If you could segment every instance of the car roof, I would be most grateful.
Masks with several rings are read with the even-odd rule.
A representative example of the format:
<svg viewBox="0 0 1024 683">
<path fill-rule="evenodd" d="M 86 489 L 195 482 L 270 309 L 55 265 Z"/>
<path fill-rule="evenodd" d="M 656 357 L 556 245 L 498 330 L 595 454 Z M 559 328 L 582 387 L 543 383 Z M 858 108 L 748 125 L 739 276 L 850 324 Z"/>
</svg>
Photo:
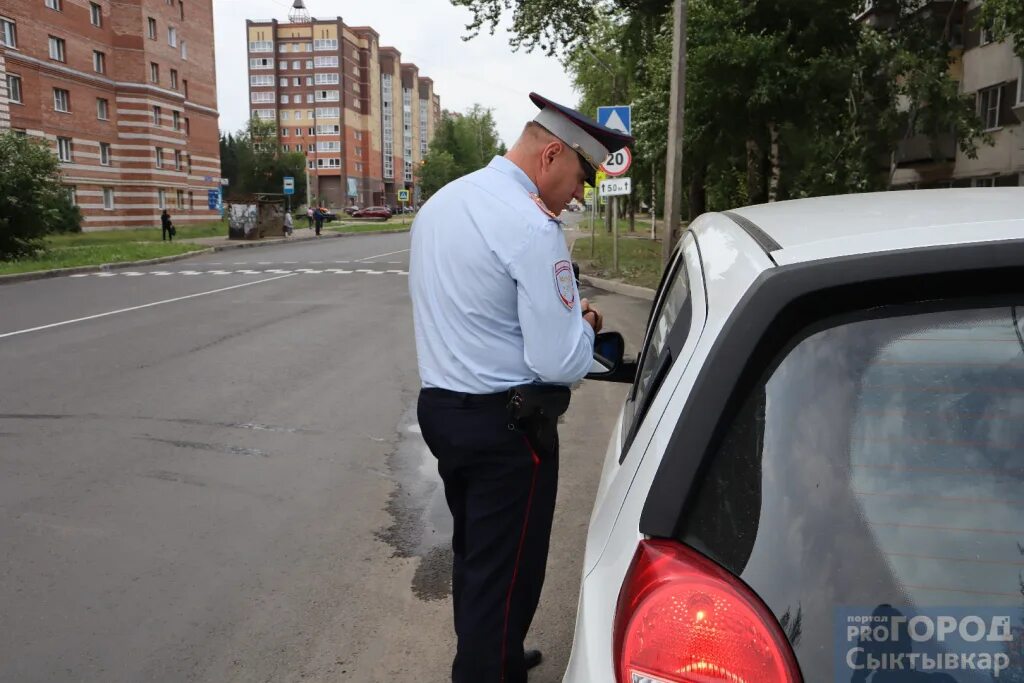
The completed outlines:
<svg viewBox="0 0 1024 683">
<path fill-rule="evenodd" d="M 916 190 L 854 194 L 793 200 L 740 208 L 726 213 L 739 216 L 739 224 L 748 222 L 747 231 L 762 234 L 755 235 L 779 265 L 841 256 L 903 249 L 1011 239 L 1024 239 L 1024 188 L 972 188 L 966 189 Z"/>
</svg>

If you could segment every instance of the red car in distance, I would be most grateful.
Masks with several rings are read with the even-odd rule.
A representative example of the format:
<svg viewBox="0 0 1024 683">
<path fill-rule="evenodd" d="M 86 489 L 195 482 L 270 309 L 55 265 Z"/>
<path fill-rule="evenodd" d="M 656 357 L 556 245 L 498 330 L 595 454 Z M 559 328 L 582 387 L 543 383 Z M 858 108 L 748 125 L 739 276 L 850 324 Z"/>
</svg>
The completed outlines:
<svg viewBox="0 0 1024 683">
<path fill-rule="evenodd" d="M 391 218 L 392 214 L 391 210 L 387 207 L 383 206 L 372 206 L 353 212 L 352 216 L 355 218 L 379 218 L 385 220 Z"/>
</svg>

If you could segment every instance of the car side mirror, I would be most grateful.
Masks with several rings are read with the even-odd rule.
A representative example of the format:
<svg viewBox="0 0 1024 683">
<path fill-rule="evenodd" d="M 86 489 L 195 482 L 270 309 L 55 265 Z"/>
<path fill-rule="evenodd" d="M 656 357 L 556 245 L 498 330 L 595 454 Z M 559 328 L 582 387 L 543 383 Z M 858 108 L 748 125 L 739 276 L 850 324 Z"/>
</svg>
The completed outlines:
<svg viewBox="0 0 1024 683">
<path fill-rule="evenodd" d="M 637 370 L 637 365 L 635 361 L 626 361 L 624 357 L 625 351 L 625 344 L 624 339 L 620 333 L 612 331 L 599 333 L 595 337 L 593 361 L 591 371 L 586 375 L 585 379 L 614 382 L 633 383 Z"/>
</svg>

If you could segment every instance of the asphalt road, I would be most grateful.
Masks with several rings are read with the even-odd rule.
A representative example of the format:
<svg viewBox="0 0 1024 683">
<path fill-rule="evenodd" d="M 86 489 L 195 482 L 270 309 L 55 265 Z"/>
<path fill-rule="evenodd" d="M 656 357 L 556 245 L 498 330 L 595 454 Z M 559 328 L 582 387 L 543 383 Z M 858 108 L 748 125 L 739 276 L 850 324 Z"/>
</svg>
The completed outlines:
<svg viewBox="0 0 1024 683">
<path fill-rule="evenodd" d="M 446 681 L 453 641 L 448 578 L 450 525 L 433 462 L 418 434 L 413 410 L 418 385 L 407 282 L 408 234 L 353 237 L 220 253 L 138 270 L 25 282 L 0 287 L 0 534 L 0 681 Z M 562 428 L 562 477 L 547 584 L 530 642 L 545 649 L 547 659 L 530 681 L 558 682 L 569 654 L 584 537 L 607 437 L 626 387 L 585 381 Z M 636 342 L 650 304 L 589 290 L 611 326 Z"/>
</svg>

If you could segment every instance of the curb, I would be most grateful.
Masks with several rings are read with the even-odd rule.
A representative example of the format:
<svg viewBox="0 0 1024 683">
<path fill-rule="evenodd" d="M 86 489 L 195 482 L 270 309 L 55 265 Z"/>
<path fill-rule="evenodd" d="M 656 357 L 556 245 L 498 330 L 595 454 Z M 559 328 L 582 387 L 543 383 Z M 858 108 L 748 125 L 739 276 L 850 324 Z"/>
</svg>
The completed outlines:
<svg viewBox="0 0 1024 683">
<path fill-rule="evenodd" d="M 655 296 L 655 290 L 643 287 L 632 285 L 617 281 L 601 279 L 584 274 L 581 274 L 580 279 L 582 283 L 596 288 L 611 292 L 644 300 L 653 301 Z"/>
<path fill-rule="evenodd" d="M 365 235 L 409 233 L 409 229 L 397 230 L 351 233 L 339 233 L 335 232 L 325 233 L 319 238 L 315 236 L 294 238 L 275 238 L 271 241 L 256 241 L 233 244 L 211 246 L 182 254 L 138 261 L 122 262 L 98 265 L 36 271 L 14 274 L 0 275 L 0 285 L 79 274 L 86 274 L 128 268 L 173 262 L 201 255 L 237 249 L 263 247 L 298 243 L 326 238 L 330 239 Z M 203 245 L 195 242 L 181 242 L 187 244 Z"/>
</svg>

